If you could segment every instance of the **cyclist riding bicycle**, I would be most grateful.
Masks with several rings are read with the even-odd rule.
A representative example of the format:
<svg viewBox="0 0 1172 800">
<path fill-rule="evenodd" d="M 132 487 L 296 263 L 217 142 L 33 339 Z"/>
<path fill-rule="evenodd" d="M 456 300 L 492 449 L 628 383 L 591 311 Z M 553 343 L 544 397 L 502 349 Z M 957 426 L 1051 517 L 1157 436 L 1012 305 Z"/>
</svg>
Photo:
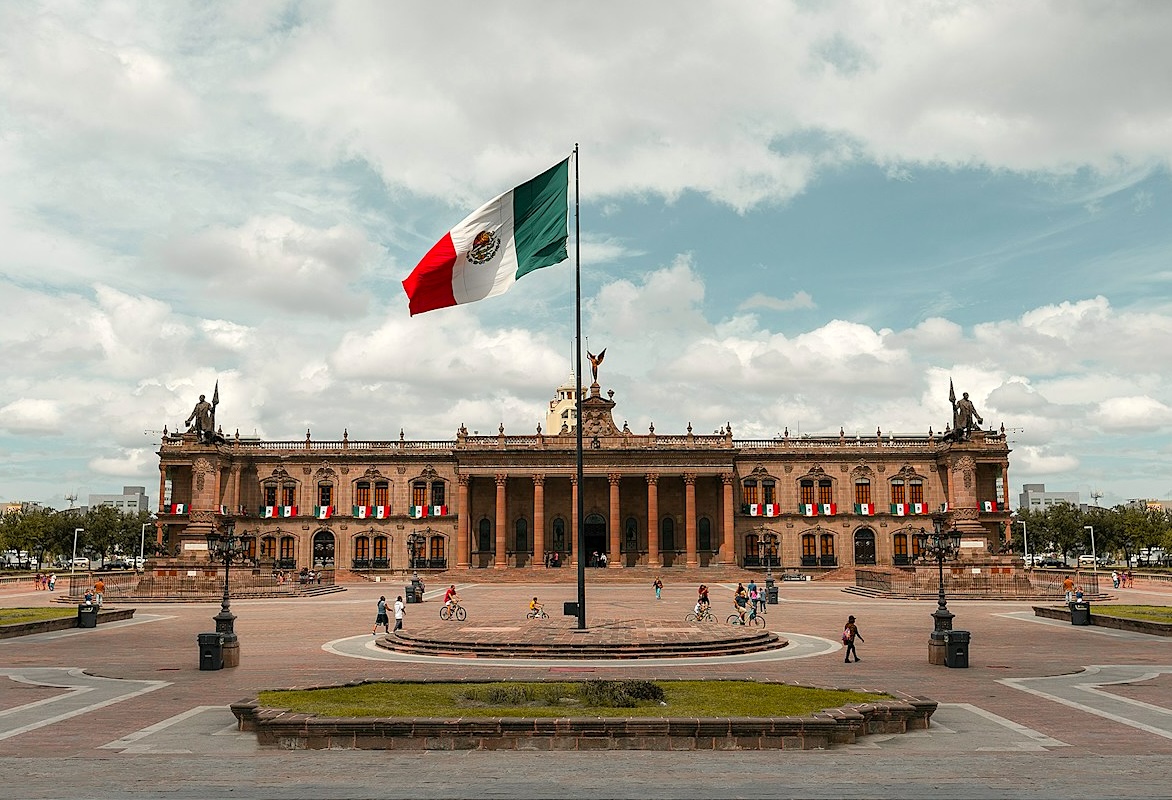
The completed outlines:
<svg viewBox="0 0 1172 800">
<path fill-rule="evenodd" d="M 734 596 L 734 607 L 740 618 L 740 622 L 742 625 L 746 624 L 746 616 L 749 597 L 748 592 L 741 583 L 738 583 Z"/>
<path fill-rule="evenodd" d="M 538 599 L 535 595 L 529 605 L 530 610 L 535 618 L 537 618 L 543 615 L 543 608 L 542 604 L 538 602 Z"/>
<path fill-rule="evenodd" d="M 698 614 L 703 610 L 707 610 L 710 606 L 709 591 L 707 585 L 701 584 L 698 590 L 698 598 L 696 608 L 696 613 Z"/>
<path fill-rule="evenodd" d="M 460 599 L 453 584 L 449 586 L 444 595 L 443 601 L 450 609 L 454 610 L 455 606 L 459 604 Z"/>
</svg>

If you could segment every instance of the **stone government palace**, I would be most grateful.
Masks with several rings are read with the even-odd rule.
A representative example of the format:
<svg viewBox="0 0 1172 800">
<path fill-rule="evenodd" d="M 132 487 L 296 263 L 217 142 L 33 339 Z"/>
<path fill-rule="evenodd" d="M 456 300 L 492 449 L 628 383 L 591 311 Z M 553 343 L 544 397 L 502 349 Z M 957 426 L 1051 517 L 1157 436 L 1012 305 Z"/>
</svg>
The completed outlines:
<svg viewBox="0 0 1172 800">
<path fill-rule="evenodd" d="M 1004 431 L 972 430 L 970 436 L 928 435 L 817 436 L 735 439 L 729 424 L 713 435 L 678 434 L 636 433 L 613 422 L 614 391 L 602 395 L 596 378 L 583 400 L 584 483 L 576 480 L 575 380 L 558 387 L 544 426 L 533 435 L 470 435 L 462 424 L 454 440 L 351 441 L 345 432 L 341 440 L 268 441 L 195 432 L 164 434 L 160 449 L 159 543 L 180 562 L 207 560 L 207 534 L 232 526 L 244 538 L 248 560 L 277 569 L 324 568 L 363 570 L 544 568 L 576 565 L 579 535 L 588 554 L 605 553 L 608 568 L 735 565 L 824 570 L 841 566 L 908 565 L 919 555 L 916 533 L 933 527 L 933 516 L 961 532 L 962 553 L 980 557 L 999 550 L 1007 533 L 1008 448 Z M 579 532 L 575 515 L 578 491 L 583 492 L 585 515 Z"/>
</svg>

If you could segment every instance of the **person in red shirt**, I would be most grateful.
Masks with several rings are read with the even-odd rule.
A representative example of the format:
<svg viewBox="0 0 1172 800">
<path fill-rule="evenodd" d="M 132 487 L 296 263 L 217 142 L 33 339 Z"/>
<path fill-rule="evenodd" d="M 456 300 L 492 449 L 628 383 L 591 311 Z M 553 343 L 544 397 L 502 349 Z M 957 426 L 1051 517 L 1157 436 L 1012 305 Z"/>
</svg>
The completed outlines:
<svg viewBox="0 0 1172 800">
<path fill-rule="evenodd" d="M 453 584 L 448 587 L 443 598 L 444 604 L 448 605 L 450 609 L 453 609 L 460 601 L 459 597 Z"/>
</svg>

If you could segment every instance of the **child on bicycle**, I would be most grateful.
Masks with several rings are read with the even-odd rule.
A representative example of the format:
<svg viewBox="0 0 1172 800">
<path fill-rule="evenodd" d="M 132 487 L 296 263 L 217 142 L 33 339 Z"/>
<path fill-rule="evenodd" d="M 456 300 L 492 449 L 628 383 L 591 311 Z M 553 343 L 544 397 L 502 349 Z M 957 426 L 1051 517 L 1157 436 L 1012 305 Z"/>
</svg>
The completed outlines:
<svg viewBox="0 0 1172 800">
<path fill-rule="evenodd" d="M 445 592 L 443 603 L 447 605 L 450 611 L 454 611 L 455 607 L 459 604 L 460 600 L 453 583 Z"/>
<path fill-rule="evenodd" d="M 698 590 L 698 598 L 696 608 L 696 613 L 698 614 L 706 610 L 710 607 L 709 592 L 707 585 L 701 584 Z"/>
<path fill-rule="evenodd" d="M 534 618 L 539 618 L 544 615 L 542 604 L 538 601 L 538 597 L 535 595 L 529 605 L 530 610 L 532 613 Z"/>
<path fill-rule="evenodd" d="M 746 617 L 749 595 L 743 584 L 738 583 L 734 596 L 734 607 L 740 619 L 740 624 L 746 625 Z"/>
</svg>

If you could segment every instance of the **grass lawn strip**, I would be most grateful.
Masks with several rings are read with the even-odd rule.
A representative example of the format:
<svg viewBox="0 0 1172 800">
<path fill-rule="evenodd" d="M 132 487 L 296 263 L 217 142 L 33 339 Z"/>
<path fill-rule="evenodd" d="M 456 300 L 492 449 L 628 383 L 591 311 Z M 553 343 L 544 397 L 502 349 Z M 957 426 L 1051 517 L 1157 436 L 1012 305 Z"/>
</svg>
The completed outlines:
<svg viewBox="0 0 1172 800">
<path fill-rule="evenodd" d="M 1092 608 L 1092 613 L 1099 616 L 1104 616 L 1167 623 L 1172 624 L 1172 606 L 1126 605 L 1099 605 Z"/>
<path fill-rule="evenodd" d="M 76 616 L 77 612 L 75 607 L 65 607 L 63 608 L 0 608 L 0 625 L 17 624 Z"/>
<path fill-rule="evenodd" d="M 325 717 L 558 717 L 581 716 L 612 717 L 763 717 L 802 716 L 828 708 L 891 699 L 889 695 L 746 681 L 655 681 L 664 693 L 664 701 L 639 701 L 633 706 L 615 707 L 583 704 L 577 697 L 581 682 L 498 682 L 494 683 L 390 682 L 317 689 L 261 692 L 257 700 L 261 705 Z M 503 695 L 531 697 L 536 699 L 507 704 L 492 704 L 481 698 Z"/>
</svg>

